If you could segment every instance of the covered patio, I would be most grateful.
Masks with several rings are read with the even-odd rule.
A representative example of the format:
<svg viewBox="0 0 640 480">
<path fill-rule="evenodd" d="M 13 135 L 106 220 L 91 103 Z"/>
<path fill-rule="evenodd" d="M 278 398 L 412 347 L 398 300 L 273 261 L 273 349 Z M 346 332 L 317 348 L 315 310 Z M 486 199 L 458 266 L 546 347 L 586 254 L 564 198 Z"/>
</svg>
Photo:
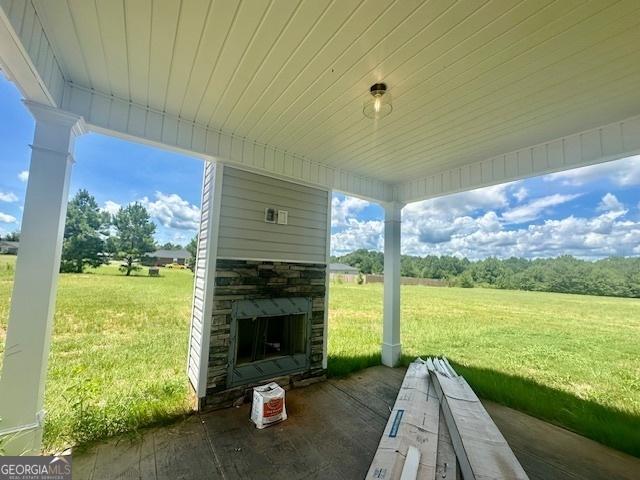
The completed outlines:
<svg viewBox="0 0 640 480">
<path fill-rule="evenodd" d="M 187 372 L 197 409 L 233 404 L 255 382 L 283 376 L 294 386 L 324 378 L 326 372 L 331 194 L 334 190 L 380 203 L 385 211 L 383 336 L 381 340 L 382 363 L 393 368 L 401 359 L 400 298 L 401 210 L 410 202 L 621 158 L 640 153 L 640 4 L 634 0 L 587 2 L 525 0 L 521 2 L 357 1 L 127 1 L 0 0 L 0 69 L 19 87 L 36 124 L 0 389 L 0 437 L 9 438 L 8 453 L 39 453 L 45 416 L 43 399 L 60 256 L 75 138 L 89 130 L 178 151 L 203 159 L 205 169 Z M 295 332 L 294 319 L 304 317 L 307 326 L 299 340 L 291 341 L 287 361 L 255 364 L 255 348 L 241 361 L 243 321 L 257 316 L 256 310 L 282 309 L 282 296 L 289 297 L 288 328 Z M 375 374 L 396 378 L 397 371 L 384 369 Z M 223 421 L 222 412 L 206 418 Z"/>
<path fill-rule="evenodd" d="M 365 478 L 405 372 L 404 368 L 372 367 L 345 379 L 333 380 L 288 392 L 287 408 L 292 416 L 285 423 L 260 432 L 248 420 L 250 405 L 193 416 L 168 428 L 151 429 L 134 438 L 121 438 L 95 446 L 88 451 L 74 457 L 74 479 L 109 480 L 119 478 L 160 479 L 180 478 L 187 479 L 211 478 L 242 479 Z M 633 479 L 640 468 L 640 460 L 608 448 L 585 438 L 506 407 L 490 402 L 483 403 L 506 438 L 530 479 L 535 480 L 590 478 L 594 480 Z"/>
</svg>

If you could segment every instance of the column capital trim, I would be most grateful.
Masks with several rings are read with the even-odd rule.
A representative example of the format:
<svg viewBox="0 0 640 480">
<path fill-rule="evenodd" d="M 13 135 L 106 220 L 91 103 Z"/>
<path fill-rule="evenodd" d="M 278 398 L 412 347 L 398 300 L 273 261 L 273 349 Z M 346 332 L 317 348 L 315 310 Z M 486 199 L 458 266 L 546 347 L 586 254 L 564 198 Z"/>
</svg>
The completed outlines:
<svg viewBox="0 0 640 480">
<path fill-rule="evenodd" d="M 22 101 L 37 121 L 61 125 L 69 127 L 72 132 L 76 137 L 87 132 L 87 129 L 83 117 L 70 112 L 53 107 L 40 103 L 27 100 Z"/>
<path fill-rule="evenodd" d="M 63 152 L 53 149 L 33 144 L 29 144 L 30 148 L 33 150 L 39 151 L 56 155 L 60 156 L 64 158 L 73 164 L 76 164 L 75 159 L 73 155 L 69 152 Z"/>
</svg>

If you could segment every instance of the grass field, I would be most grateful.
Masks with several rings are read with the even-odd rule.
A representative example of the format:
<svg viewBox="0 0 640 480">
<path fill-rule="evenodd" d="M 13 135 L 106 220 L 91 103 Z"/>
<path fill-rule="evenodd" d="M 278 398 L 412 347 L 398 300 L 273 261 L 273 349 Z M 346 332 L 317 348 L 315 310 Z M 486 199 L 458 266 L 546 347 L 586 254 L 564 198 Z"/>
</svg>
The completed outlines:
<svg viewBox="0 0 640 480">
<path fill-rule="evenodd" d="M 417 287 L 402 288 L 402 338 L 405 363 L 417 356 L 443 354 L 448 356 L 481 396 L 515 407 L 564 426 L 640 457 L 640 300 L 497 290 Z M 185 366 L 192 274 L 187 271 L 162 270 L 162 278 L 122 277 L 115 267 L 104 267 L 88 275 L 61 275 L 46 400 L 48 415 L 44 439 L 51 450 L 69 444 L 86 443 L 101 437 L 168 420 L 188 411 Z M 331 285 L 330 306 L 329 366 L 331 375 L 341 375 L 380 362 L 382 285 Z M 12 257 L 0 257 L 0 340 L 4 337 L 12 277 Z"/>
</svg>

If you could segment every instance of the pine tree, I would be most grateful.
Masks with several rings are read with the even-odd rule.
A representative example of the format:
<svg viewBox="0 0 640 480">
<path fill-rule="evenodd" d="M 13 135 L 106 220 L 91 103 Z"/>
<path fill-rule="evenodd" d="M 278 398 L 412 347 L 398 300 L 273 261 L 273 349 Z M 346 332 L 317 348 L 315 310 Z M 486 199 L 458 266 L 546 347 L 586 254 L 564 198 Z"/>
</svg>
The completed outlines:
<svg viewBox="0 0 640 480">
<path fill-rule="evenodd" d="M 118 250 L 118 255 L 123 258 L 125 262 L 120 269 L 128 276 L 133 272 L 141 268 L 136 264 L 141 261 L 145 254 L 155 250 L 155 244 L 153 236 L 155 232 L 155 225 L 151 222 L 149 214 L 143 205 L 137 202 L 120 209 L 113 219 L 113 224 L 116 230 L 115 244 Z"/>
<path fill-rule="evenodd" d="M 62 252 L 61 267 L 61 272 L 82 273 L 86 266 L 96 268 L 107 261 L 104 251 L 104 240 L 108 234 L 109 219 L 107 214 L 101 212 L 95 199 L 87 190 L 81 189 L 68 204 Z"/>
</svg>

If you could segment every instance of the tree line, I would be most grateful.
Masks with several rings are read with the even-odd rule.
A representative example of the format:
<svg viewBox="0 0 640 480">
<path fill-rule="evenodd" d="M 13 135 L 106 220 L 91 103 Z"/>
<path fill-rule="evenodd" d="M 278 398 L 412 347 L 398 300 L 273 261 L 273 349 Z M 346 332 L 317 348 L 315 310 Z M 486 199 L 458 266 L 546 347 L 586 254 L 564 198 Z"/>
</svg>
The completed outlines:
<svg viewBox="0 0 640 480">
<path fill-rule="evenodd" d="M 569 255 L 545 259 L 532 259 L 516 258 L 500 259 L 492 257 L 477 261 L 451 256 L 438 256 L 430 255 L 423 257 L 403 255 L 401 259 L 401 276 L 441 279 L 446 280 L 450 286 L 457 286 L 466 288 L 479 287 L 519 290 L 640 298 L 640 257 L 612 257 L 595 261 L 582 260 Z M 361 249 L 345 255 L 332 258 L 332 262 L 346 263 L 357 268 L 363 273 L 382 274 L 385 256 L 380 252 Z"/>
<path fill-rule="evenodd" d="M 0 235 L 0 241 L 4 240 L 5 241 L 18 242 L 20 239 L 20 234 L 19 230 L 14 232 L 8 233 L 4 236 Z"/>
</svg>

